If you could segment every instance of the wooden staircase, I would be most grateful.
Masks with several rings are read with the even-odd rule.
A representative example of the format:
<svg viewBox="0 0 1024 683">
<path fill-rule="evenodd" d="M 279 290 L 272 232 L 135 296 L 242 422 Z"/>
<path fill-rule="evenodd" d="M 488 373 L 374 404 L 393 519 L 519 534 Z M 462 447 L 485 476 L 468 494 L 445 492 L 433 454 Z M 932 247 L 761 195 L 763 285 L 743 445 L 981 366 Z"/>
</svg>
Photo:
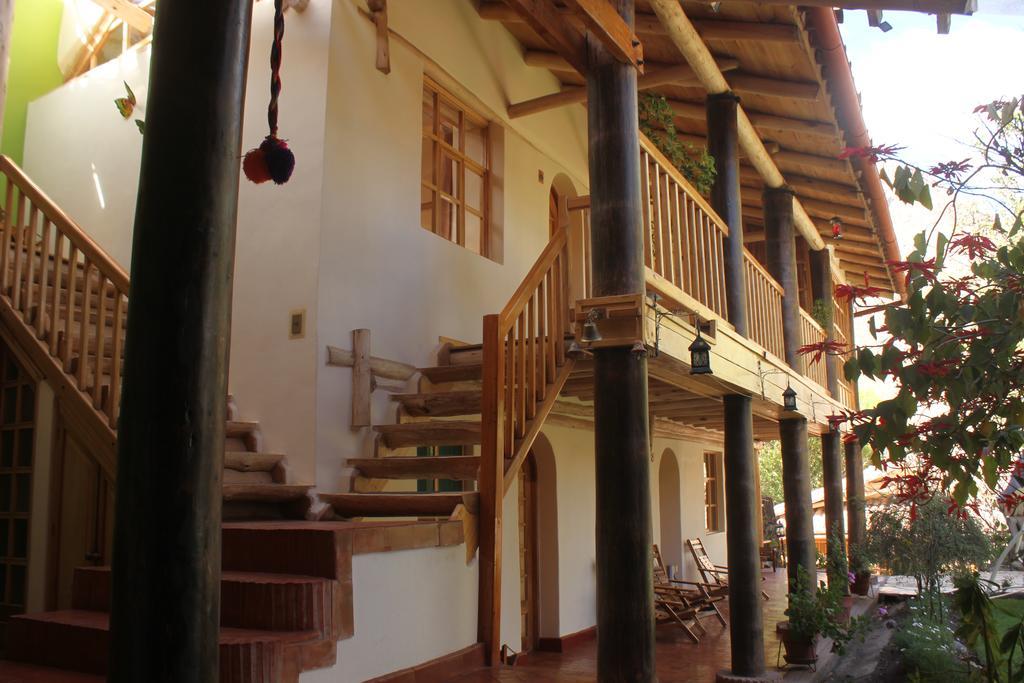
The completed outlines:
<svg viewBox="0 0 1024 683">
<path fill-rule="evenodd" d="M 6 201 L 0 231 L 0 319 L 62 398 L 62 406 L 92 455 L 111 478 L 116 478 L 116 437 L 130 279 L 123 269 L 6 157 L 0 156 L 0 171 L 6 179 Z M 311 507 L 310 486 L 288 483 L 285 456 L 262 453 L 259 423 L 238 420 L 233 402 L 229 396 L 224 482 L 225 517 L 231 519 L 302 518 Z"/>
</svg>

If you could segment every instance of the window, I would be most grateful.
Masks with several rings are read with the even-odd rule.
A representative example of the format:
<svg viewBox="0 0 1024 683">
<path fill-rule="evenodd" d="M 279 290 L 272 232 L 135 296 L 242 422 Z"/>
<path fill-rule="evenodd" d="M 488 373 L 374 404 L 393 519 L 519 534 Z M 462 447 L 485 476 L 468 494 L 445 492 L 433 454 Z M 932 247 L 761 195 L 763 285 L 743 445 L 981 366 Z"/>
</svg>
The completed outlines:
<svg viewBox="0 0 1024 683">
<path fill-rule="evenodd" d="M 705 514 L 707 531 L 714 532 L 722 531 L 721 506 L 721 454 L 715 453 L 704 453 L 705 484 Z"/>
<path fill-rule="evenodd" d="M 21 368 L 8 348 L 0 342 L 0 627 L 10 615 L 23 612 L 26 598 L 28 548 L 34 439 L 35 383 Z"/>
<path fill-rule="evenodd" d="M 488 214 L 491 153 L 487 120 L 472 111 L 438 86 L 435 82 L 427 78 L 424 85 L 423 102 L 423 138 L 421 180 L 421 227 L 484 256 L 488 256 L 489 228 Z"/>
</svg>

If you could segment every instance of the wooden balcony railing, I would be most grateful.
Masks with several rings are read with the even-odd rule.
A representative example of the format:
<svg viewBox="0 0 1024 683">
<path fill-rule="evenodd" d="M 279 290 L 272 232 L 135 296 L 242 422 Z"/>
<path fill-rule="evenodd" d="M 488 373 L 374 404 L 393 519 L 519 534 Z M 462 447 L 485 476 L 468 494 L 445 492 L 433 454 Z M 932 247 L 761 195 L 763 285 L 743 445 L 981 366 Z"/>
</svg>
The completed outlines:
<svg viewBox="0 0 1024 683">
<path fill-rule="evenodd" d="M 659 293 L 671 299 L 684 297 L 672 297 L 672 288 L 682 292 L 722 319 L 727 319 L 723 249 L 723 240 L 728 234 L 728 228 L 717 214 L 695 189 L 648 139 L 641 134 L 641 184 L 645 246 L 645 263 Z M 673 305 L 686 307 L 687 301 L 675 300 Z"/>
<path fill-rule="evenodd" d="M 833 312 L 833 339 L 843 345 L 844 349 L 837 358 L 838 382 L 840 395 L 834 397 L 846 406 L 857 408 L 857 403 L 855 387 L 853 383 L 847 380 L 843 371 L 843 365 L 852 356 L 851 342 L 853 338 L 852 321 L 850 314 L 850 309 L 846 302 L 834 299 Z"/>
<path fill-rule="evenodd" d="M 118 417 L 129 280 L 127 273 L 112 259 L 8 158 L 0 155 L 0 172 L 6 179 L 5 211 L 0 238 L 0 294 L 34 334 L 40 346 L 107 428 L 116 431 Z"/>
<path fill-rule="evenodd" d="M 784 290 L 748 250 L 744 249 L 744 271 L 746 283 L 748 337 L 779 358 L 785 360 L 785 348 L 782 321 L 782 302 Z"/>
<path fill-rule="evenodd" d="M 820 343 L 826 340 L 826 332 L 811 315 L 801 308 L 800 313 L 800 346 Z M 824 357 L 820 358 L 817 362 L 813 362 L 814 355 L 800 355 L 800 373 L 827 388 L 827 371 Z"/>
</svg>

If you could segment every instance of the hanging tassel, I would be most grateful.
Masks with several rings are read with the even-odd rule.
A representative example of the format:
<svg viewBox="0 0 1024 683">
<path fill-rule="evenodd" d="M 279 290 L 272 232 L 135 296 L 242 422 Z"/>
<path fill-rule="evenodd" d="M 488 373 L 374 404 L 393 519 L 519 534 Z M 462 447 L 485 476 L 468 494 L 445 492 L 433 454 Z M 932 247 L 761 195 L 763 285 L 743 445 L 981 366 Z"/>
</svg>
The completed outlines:
<svg viewBox="0 0 1024 683">
<path fill-rule="evenodd" d="M 271 52 L 271 98 L 268 107 L 268 121 L 270 133 L 257 148 L 250 150 L 245 156 L 243 162 L 243 171 L 249 180 L 258 184 L 271 180 L 280 186 L 289 180 L 295 167 L 295 157 L 285 141 L 278 137 L 278 101 L 281 89 L 280 69 L 282 58 L 282 46 L 284 31 L 283 0 L 275 0 L 274 35 Z"/>
</svg>

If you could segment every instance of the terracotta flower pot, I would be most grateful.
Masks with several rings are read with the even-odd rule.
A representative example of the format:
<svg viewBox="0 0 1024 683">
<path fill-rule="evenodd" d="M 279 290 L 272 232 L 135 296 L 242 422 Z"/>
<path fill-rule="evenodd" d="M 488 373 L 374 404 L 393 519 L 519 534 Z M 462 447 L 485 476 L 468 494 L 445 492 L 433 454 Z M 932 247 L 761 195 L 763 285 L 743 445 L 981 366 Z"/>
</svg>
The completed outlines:
<svg viewBox="0 0 1024 683">
<path fill-rule="evenodd" d="M 855 579 L 850 585 L 851 591 L 857 595 L 864 596 L 868 595 L 870 584 L 871 575 L 870 572 L 858 572 Z"/>
<path fill-rule="evenodd" d="M 785 649 L 784 658 L 787 664 L 805 666 L 810 666 L 816 663 L 816 637 L 808 637 L 796 636 L 789 631 L 789 622 L 780 622 L 777 629 Z"/>
</svg>

